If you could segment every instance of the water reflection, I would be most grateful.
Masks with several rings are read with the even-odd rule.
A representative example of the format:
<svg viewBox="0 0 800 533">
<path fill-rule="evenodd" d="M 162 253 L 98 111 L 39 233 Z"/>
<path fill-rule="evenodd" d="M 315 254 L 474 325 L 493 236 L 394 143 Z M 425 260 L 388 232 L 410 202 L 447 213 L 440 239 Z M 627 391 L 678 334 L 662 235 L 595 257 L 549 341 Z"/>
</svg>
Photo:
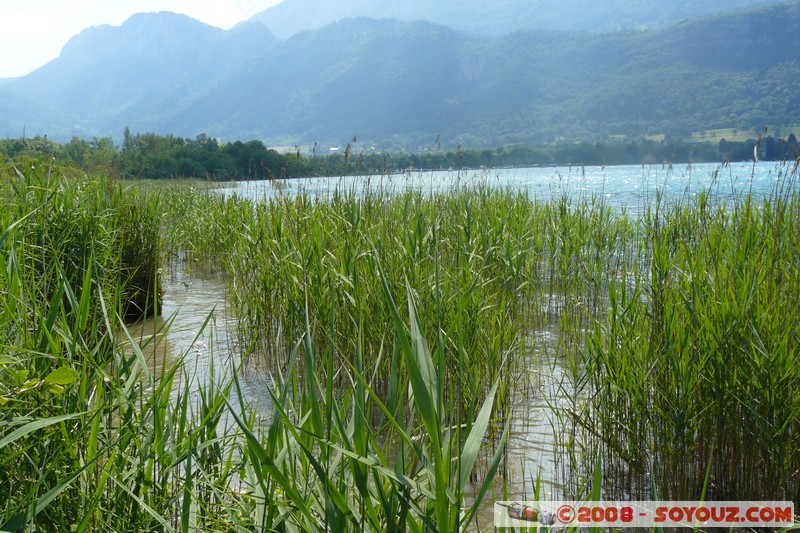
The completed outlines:
<svg viewBox="0 0 800 533">
<path fill-rule="evenodd" d="M 559 411 L 571 407 L 574 390 L 570 377 L 562 365 L 563 359 L 557 355 L 559 348 L 559 328 L 557 320 L 553 320 L 540 329 L 531 333 L 526 341 L 528 348 L 514 381 L 516 385 L 511 408 L 510 429 L 505 459 L 496 483 L 481 504 L 474 526 L 475 531 L 492 530 L 494 515 L 494 500 L 562 500 L 567 498 L 567 488 L 562 484 L 567 478 L 566 465 L 561 451 L 562 445 L 571 438 L 559 417 Z M 480 486 L 476 483 L 467 495 L 472 498 Z"/>
<path fill-rule="evenodd" d="M 148 320 L 129 326 L 129 332 L 135 341 L 142 349 L 154 377 L 158 380 L 167 369 L 182 359 L 181 371 L 176 378 L 180 385 L 173 388 L 173 396 L 189 391 L 190 401 L 199 399 L 199 390 L 211 386 L 224 386 L 232 375 L 232 370 L 241 363 L 236 355 L 236 319 L 227 299 L 227 288 L 222 274 L 190 274 L 182 266 L 172 267 L 164 280 L 163 315 L 154 320 Z M 267 418 L 271 410 L 271 400 L 266 379 L 262 376 L 247 372 L 239 372 L 243 396 L 259 418 Z M 233 393 L 228 397 L 234 409 L 241 413 L 237 395 Z M 231 427 L 232 418 L 222 427 Z M 127 353 L 132 353 L 132 347 L 126 346 Z"/>
</svg>

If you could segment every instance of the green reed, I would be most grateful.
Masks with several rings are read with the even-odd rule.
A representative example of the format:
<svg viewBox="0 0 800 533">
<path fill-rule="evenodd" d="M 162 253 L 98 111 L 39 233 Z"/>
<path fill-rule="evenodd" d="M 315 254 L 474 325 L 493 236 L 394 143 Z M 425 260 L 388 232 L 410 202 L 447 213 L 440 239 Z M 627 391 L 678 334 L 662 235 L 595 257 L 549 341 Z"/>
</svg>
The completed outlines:
<svg viewBox="0 0 800 533">
<path fill-rule="evenodd" d="M 244 452 L 246 485 L 253 502 L 257 526 L 265 531 L 280 528 L 304 530 L 385 530 L 389 531 L 426 530 L 459 531 L 472 521 L 484 494 L 488 491 L 501 460 L 505 431 L 487 468 L 486 476 L 479 485 L 479 497 L 468 503 L 464 496 L 490 424 L 497 382 L 473 418 L 458 426 L 450 426 L 451 420 L 441 399 L 439 378 L 434 368 L 434 357 L 422 334 L 414 300 L 408 299 L 408 322 L 395 305 L 386 284 L 385 293 L 393 318 L 392 339 L 397 343 L 390 362 L 390 375 L 395 385 L 381 397 L 373 386 L 374 369 L 365 367 L 361 351 L 357 351 L 352 365 L 342 370 L 349 384 L 345 390 L 335 386 L 330 373 L 323 379 L 321 370 L 339 364 L 330 348 L 323 353 L 315 352 L 314 334 L 307 316 L 303 338 L 290 355 L 286 372 L 277 374 L 273 395 L 275 412 L 264 435 L 236 415 L 247 442 Z M 384 422 L 376 427 L 372 421 L 375 411 L 382 413 Z M 236 380 L 240 403 L 246 402 Z M 412 410 L 404 409 L 408 400 Z"/>
<path fill-rule="evenodd" d="M 568 398 L 553 399 L 562 426 L 555 429 L 568 462 L 565 495 L 581 495 L 583 486 L 604 497 L 791 499 L 798 503 L 798 334 L 800 203 L 791 185 L 764 201 L 744 195 L 722 204 L 701 193 L 695 200 L 656 201 L 638 218 L 613 209 L 598 198 L 561 198 L 539 203 L 520 193 L 478 186 L 441 193 L 402 192 L 378 185 L 363 195 L 344 190 L 323 199 L 300 193 L 253 201 L 220 195 L 201 183 L 133 184 L 92 177 L 72 177 L 38 164 L 36 169 L 4 170 L 0 190 L 8 208 L 0 214 L 0 376 L 0 530 L 311 531 L 331 529 L 458 530 L 468 526 L 502 470 L 513 395 L 535 393 L 519 387 L 536 333 L 556 321 L 561 328 L 550 366 L 566 368 Z M 239 357 L 198 385 L 182 374 L 182 353 L 170 361 L 159 338 L 136 339 L 124 325 L 131 294 L 143 294 L 148 315 L 158 309 L 160 268 L 224 270 L 239 321 Z M 248 407 L 241 376 L 254 369 L 271 379 L 273 411 L 265 422 Z"/>
<path fill-rule="evenodd" d="M 136 287 L 133 267 L 126 263 L 128 243 L 147 222 L 140 217 L 138 227 L 121 230 L 121 218 L 129 213 L 130 199 L 120 187 L 104 179 L 69 179 L 60 170 L 38 162 L 21 168 L 7 168 L 2 174 L 2 193 L 4 201 L 0 239 L 4 259 L 0 274 L 0 407 L 3 413 L 3 437 L 0 444 L 4 493 L 2 515 L 3 529 L 18 530 L 36 522 L 43 529 L 56 529 L 79 519 L 77 502 L 88 497 L 79 487 L 86 476 L 96 475 L 102 442 L 98 424 L 102 413 L 109 407 L 97 404 L 111 379 L 108 372 L 123 374 L 130 371 L 131 361 L 121 360 L 114 350 L 113 331 L 120 327 L 115 317 L 127 306 L 133 291 L 150 291 L 150 302 L 157 302 L 157 287 Z"/>
<path fill-rule="evenodd" d="M 181 375 L 181 356 L 171 364 L 160 352 L 167 348 L 159 343 L 170 323 L 150 339 L 136 339 L 123 322 L 135 276 L 129 265 L 149 266 L 183 256 L 199 264 L 215 246 L 222 261 L 236 239 L 202 239 L 196 228 L 206 225 L 227 233 L 255 214 L 254 205 L 193 192 L 185 197 L 173 190 L 134 186 L 101 179 L 70 177 L 56 170 L 3 175 L 2 192 L 10 208 L 3 213 L 0 243 L 5 259 L 0 280 L 0 375 L 0 469 L 4 494 L 0 508 L 0 530 L 140 531 L 320 529 L 324 523 L 356 527 L 459 529 L 471 519 L 481 499 L 467 503 L 464 496 L 490 425 L 502 430 L 503 422 L 492 417 L 498 383 L 490 384 L 487 397 L 474 406 L 472 418 L 457 418 L 433 365 L 444 357 L 440 349 L 428 350 L 410 284 L 405 287 L 409 314 L 397 310 L 386 274 L 380 281 L 389 317 L 385 352 L 370 364 L 363 355 L 365 344 L 354 342 L 350 353 L 335 353 L 330 346 L 317 351 L 316 334 L 329 335 L 328 324 L 312 326 L 304 310 L 302 337 L 302 362 L 279 376 L 272 422 L 262 427 L 249 409 L 230 404 L 240 376 L 236 367 L 221 370 L 206 383 L 196 384 Z M 491 485 L 502 454 L 497 452 L 485 469 L 484 487 Z M 158 277 L 143 277 L 153 284 L 151 312 L 158 308 Z M 388 365 L 391 385 L 384 387 L 375 376 Z M 382 413 L 382 426 L 373 427 L 373 413 Z M 346 380 L 352 386 L 353 396 L 339 385 Z M 383 271 L 374 253 L 371 267 Z M 205 214 L 192 224 L 185 216 Z M 495 435 L 498 450 L 502 450 L 503 436 Z M 149 250 L 160 258 L 136 256 Z M 182 233 L 186 248 L 176 246 Z M 159 242 L 143 242 L 150 235 Z"/>
<path fill-rule="evenodd" d="M 692 201 L 655 201 L 639 223 L 639 238 L 625 244 L 629 254 L 641 258 L 608 288 L 608 318 L 595 323 L 584 348 L 576 350 L 582 386 L 574 415 L 585 431 L 583 447 L 606 458 L 609 497 L 666 497 L 679 500 L 699 499 L 738 500 L 765 498 L 798 501 L 800 472 L 800 400 L 795 385 L 800 381 L 800 364 L 798 300 L 800 285 L 799 197 L 792 186 L 761 200 L 744 193 L 729 201 L 715 204 L 705 192 Z"/>
<path fill-rule="evenodd" d="M 243 341 L 269 365 L 284 364 L 295 341 L 303 332 L 306 310 L 319 333 L 315 337 L 317 351 L 331 350 L 342 358 L 334 370 L 359 349 L 368 368 L 377 365 L 376 388 L 388 384 L 391 316 L 378 266 L 383 270 L 390 295 L 397 300 L 407 299 L 409 287 L 421 310 L 422 329 L 430 333 L 446 398 L 473 414 L 479 398 L 500 374 L 504 356 L 517 348 L 521 315 L 518 296 L 524 285 L 528 258 L 527 248 L 507 226 L 525 223 L 508 213 L 517 201 L 512 194 L 496 194 L 484 190 L 466 194 L 425 195 L 418 192 L 395 194 L 377 192 L 361 196 L 346 192 L 334 195 L 330 201 L 317 201 L 304 194 L 294 197 L 281 196 L 258 203 L 244 217 L 227 265 L 234 303 L 241 320 Z"/>
</svg>

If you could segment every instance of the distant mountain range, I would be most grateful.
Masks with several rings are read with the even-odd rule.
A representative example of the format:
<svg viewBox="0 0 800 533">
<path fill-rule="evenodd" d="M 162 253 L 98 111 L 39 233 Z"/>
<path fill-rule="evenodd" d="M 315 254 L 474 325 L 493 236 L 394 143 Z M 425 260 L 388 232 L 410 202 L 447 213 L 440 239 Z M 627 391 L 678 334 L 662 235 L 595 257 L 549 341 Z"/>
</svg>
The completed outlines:
<svg viewBox="0 0 800 533">
<path fill-rule="evenodd" d="M 313 30 L 296 25 L 296 34 L 282 41 L 269 29 L 302 5 L 314 16 L 286 18 L 303 21 L 309 27 L 325 23 L 331 16 L 322 0 L 289 0 L 226 32 L 173 13 L 137 14 L 119 27 L 103 26 L 88 29 L 68 42 L 59 58 L 24 77 L 0 80 L 0 136 L 46 134 L 59 141 L 70 137 L 121 136 L 123 129 L 191 137 L 204 133 L 224 140 L 257 139 L 279 145 L 344 144 L 356 135 L 360 142 L 384 148 L 431 146 L 438 140 L 443 146 L 490 146 L 503 144 L 602 139 L 612 135 L 687 135 L 692 131 L 715 128 L 753 128 L 800 123 L 800 3 L 780 4 L 686 21 L 652 30 L 627 30 L 609 33 L 526 29 L 504 34 L 509 17 L 486 18 L 488 32 L 475 32 L 482 2 L 467 2 L 459 15 L 445 4 L 356 0 L 338 3 L 346 15 L 359 4 L 405 18 L 399 4 L 429 18 L 452 16 L 454 29 L 430 22 L 350 17 Z M 766 2 L 684 0 L 667 6 L 651 0 L 625 2 L 633 27 L 674 19 L 679 5 L 699 12 L 723 5 L 762 4 Z M 499 0 L 491 5 L 498 11 L 529 5 L 556 5 L 556 1 Z M 559 3 L 601 12 L 623 3 L 565 0 Z M 612 22 L 597 15 L 598 27 Z M 547 15 L 556 21 L 555 8 Z"/>
<path fill-rule="evenodd" d="M 786 0 L 672 0 L 668 2 L 648 0 L 492 0 L 346 0 L 334 2 L 327 0 L 285 0 L 279 4 L 255 16 L 251 20 L 262 22 L 278 37 L 285 38 L 310 29 L 316 29 L 347 18 L 367 17 L 372 18 L 393 18 L 405 21 L 423 20 L 458 30 L 485 35 L 502 35 L 523 29 L 539 29 L 563 31 L 584 31 L 605 32 L 629 29 L 650 29 L 677 22 L 723 12 L 728 12 L 780 3 Z"/>
<path fill-rule="evenodd" d="M 89 28 L 69 41 L 58 58 L 24 77 L 0 81 L 0 133 L 16 136 L 26 124 L 29 131 L 41 131 L 60 138 L 66 135 L 118 135 L 126 123 L 133 129 L 150 129 L 156 127 L 160 118 L 194 101 L 250 60 L 261 57 L 280 42 L 262 23 L 246 23 L 228 31 L 206 25 L 186 16 L 165 12 L 134 15 L 119 27 L 105 25 Z"/>
</svg>

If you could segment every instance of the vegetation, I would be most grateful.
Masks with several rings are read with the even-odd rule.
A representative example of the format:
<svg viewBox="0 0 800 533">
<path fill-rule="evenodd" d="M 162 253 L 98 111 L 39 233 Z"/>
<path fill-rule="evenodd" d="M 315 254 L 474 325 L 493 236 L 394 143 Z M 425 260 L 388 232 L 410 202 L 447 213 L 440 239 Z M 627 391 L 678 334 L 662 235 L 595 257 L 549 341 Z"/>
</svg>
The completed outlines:
<svg viewBox="0 0 800 533">
<path fill-rule="evenodd" d="M 91 174 L 100 173 L 126 179 L 137 178 L 151 179 L 196 178 L 211 180 L 256 180 L 356 174 L 382 175 L 410 170 L 470 169 L 548 165 L 598 165 L 752 160 L 756 148 L 760 160 L 778 161 L 796 158 L 798 150 L 796 135 L 791 133 L 784 139 L 766 135 L 744 141 L 730 142 L 724 138 L 716 142 L 652 141 L 619 139 L 601 143 L 565 143 L 535 146 L 520 145 L 498 148 L 443 150 L 438 145 L 415 153 L 383 153 L 364 149 L 354 140 L 342 151 L 318 156 L 316 146 L 308 154 L 297 147 L 293 153 L 282 154 L 255 140 L 224 143 L 204 135 L 189 139 L 151 134 L 132 134 L 125 129 L 122 146 L 116 147 L 111 137 L 83 141 L 76 137 L 63 145 L 44 137 L 0 140 L 0 159 L 45 158 L 57 164 L 73 166 Z"/>
<path fill-rule="evenodd" d="M 457 529 L 472 520 L 481 498 L 465 500 L 491 419 L 500 382 L 490 383 L 484 399 L 470 405 L 469 418 L 452 415 L 463 394 L 438 371 L 444 356 L 440 345 L 431 349 L 422 333 L 414 291 L 402 289 L 404 300 L 395 300 L 390 289 L 396 282 L 382 276 L 389 325 L 383 330 L 387 364 L 366 360 L 356 342 L 344 354 L 321 348 L 309 319 L 315 286 L 299 297 L 306 318 L 283 367 L 275 367 L 274 414 L 266 426 L 260 425 L 251 411 L 232 408 L 235 396 L 246 406 L 235 367 L 224 379 L 210 381 L 197 392 L 180 372 L 180 360 L 153 373 L 162 332 L 149 340 L 133 339 L 123 320 L 129 278 L 123 260 L 138 219 L 130 214 L 158 211 L 173 224 L 163 229 L 162 260 L 193 249 L 217 265 L 232 242 L 208 240 L 207 229 L 185 215 L 203 213 L 217 231 L 242 220 L 224 216 L 228 206 L 219 196 L 184 189 L 138 189 L 106 179 L 73 178 L 40 163 L 2 174 L 2 195 L 11 208 L 4 212 L 0 243 L 6 256 L 0 280 L 0 343 L 2 347 L 0 401 L 0 473 L 5 493 L 0 509 L 0 530 L 141 531 L 336 529 Z M 503 437 L 497 434 L 497 452 L 485 466 L 479 495 L 487 491 L 500 462 Z M 375 389 L 375 372 L 389 371 L 393 387 Z M 367 319 L 354 327 L 355 337 L 366 337 Z M 240 216 L 253 207 L 242 201 L 233 212 Z M 452 362 L 465 374 L 467 360 Z M 463 342 L 456 340 L 453 349 L 464 353 Z M 384 422 L 373 426 L 376 414 Z"/>
<path fill-rule="evenodd" d="M 122 324 L 117 317 L 152 312 L 159 296 L 157 273 L 146 269 L 158 264 L 157 220 L 141 208 L 121 185 L 104 179 L 67 180 L 58 170 L 41 161 L 34 165 L 2 169 L 0 190 L 5 208 L 0 215 L 0 244 L 4 259 L 0 274 L 0 404 L 2 436 L 0 440 L 0 476 L 3 493 L 0 529 L 15 531 L 35 522 L 41 529 L 64 530 L 75 524 L 98 524 L 98 515 L 108 502 L 146 480 L 121 475 L 122 470 L 112 471 L 112 465 L 122 468 L 139 460 L 137 443 L 129 440 L 131 434 L 143 435 L 147 428 L 138 417 L 136 401 L 146 398 L 136 376 L 141 362 L 124 356 L 113 335 Z M 130 426 L 129 435 L 119 430 Z M 141 280 L 147 280 L 148 285 L 136 285 Z"/>
<path fill-rule="evenodd" d="M 166 179 L 171 178 L 197 178 L 215 180 L 256 180 L 297 177 L 304 168 L 296 154 L 286 155 L 266 148 L 261 141 L 236 141 L 222 145 L 215 139 L 199 134 L 194 140 L 153 134 L 133 134 L 126 128 L 121 146 L 117 147 L 109 136 L 86 141 L 74 137 L 67 143 L 62 145 L 45 137 L 0 140 L 0 155 L 8 159 L 31 158 L 46 158 L 62 165 L 70 165 L 91 173 L 99 172 L 122 178 Z"/>
<path fill-rule="evenodd" d="M 555 402 L 564 440 L 558 452 L 570 460 L 564 496 L 586 496 L 601 463 L 604 497 L 800 500 L 800 400 L 795 385 L 800 379 L 798 292 L 800 285 L 798 163 L 781 164 L 772 195 L 715 201 L 703 193 L 679 200 L 643 199 L 644 214 L 637 219 L 594 198 L 561 197 L 539 203 L 518 192 L 476 187 L 431 194 L 394 191 L 377 179 L 364 195 L 341 189 L 326 200 L 299 193 L 256 202 L 212 193 L 200 183 L 135 183 L 91 177 L 38 160 L 2 169 L 0 192 L 7 207 L 0 215 L 0 245 L 5 257 L 0 274 L 0 530 L 177 531 L 459 530 L 474 522 L 482 498 L 504 493 L 501 478 L 512 400 L 525 376 L 529 349 L 542 325 L 558 320 L 559 340 L 550 364 L 566 368 L 565 395 Z M 129 265 L 169 267 L 179 265 L 224 270 L 239 321 L 239 341 L 229 368 L 214 369 L 208 383 L 196 384 L 181 373 L 183 354 L 170 364 L 160 335 L 136 339 L 123 320 L 134 278 Z M 246 371 L 270 376 L 273 412 L 260 421 L 248 406 L 242 379 Z M 157 312 L 158 276 L 146 276 L 148 301 L 147 314 Z"/>
<path fill-rule="evenodd" d="M 796 447 L 800 402 L 794 386 L 798 378 L 798 333 L 796 311 L 792 304 L 799 281 L 797 163 L 781 166 L 774 191 L 769 198 L 755 198 L 743 193 L 732 201 L 715 204 L 705 192 L 689 202 L 660 198 L 648 207 L 633 241 L 617 241 L 615 253 L 625 265 L 608 284 L 603 318 L 588 327 L 584 344 L 574 352 L 578 401 L 568 415 L 581 431 L 581 448 L 602 454 L 609 479 L 605 486 L 611 500 L 633 494 L 656 499 L 665 496 L 677 500 L 752 500 L 769 493 L 770 498 L 798 501 L 798 464 Z"/>
</svg>

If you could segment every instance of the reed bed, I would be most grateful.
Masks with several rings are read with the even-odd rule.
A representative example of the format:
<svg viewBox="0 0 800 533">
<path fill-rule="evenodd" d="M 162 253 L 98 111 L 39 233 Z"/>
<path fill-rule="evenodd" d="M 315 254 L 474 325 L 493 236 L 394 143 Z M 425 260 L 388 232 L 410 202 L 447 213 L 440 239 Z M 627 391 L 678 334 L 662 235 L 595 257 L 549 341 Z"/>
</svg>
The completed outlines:
<svg viewBox="0 0 800 533">
<path fill-rule="evenodd" d="M 604 457 L 609 471 L 607 488 L 611 497 L 666 497 L 676 499 L 752 500 L 763 497 L 798 502 L 800 495 L 800 396 L 795 385 L 800 382 L 800 356 L 798 302 L 800 286 L 800 216 L 795 171 L 770 197 L 758 199 L 746 194 L 715 206 L 704 193 L 691 202 L 660 200 L 649 209 L 642 220 L 639 247 L 644 256 L 623 279 L 609 287 L 608 319 L 595 323 L 584 348 L 575 352 L 585 374 L 581 394 L 586 400 L 575 414 L 586 430 L 584 445 Z"/>
<path fill-rule="evenodd" d="M 528 230 L 510 225 L 525 223 L 511 211 L 517 206 L 512 195 L 501 196 L 480 190 L 473 195 L 371 194 L 362 197 L 346 193 L 321 203 L 304 194 L 293 198 L 283 197 L 259 203 L 247 216 L 227 263 L 233 301 L 240 317 L 243 342 L 265 367 L 284 366 L 293 345 L 304 329 L 306 310 L 317 332 L 315 350 L 320 353 L 330 351 L 335 359 L 334 374 L 344 364 L 353 364 L 354 353 L 361 353 L 366 367 L 376 369 L 375 386 L 383 396 L 387 391 L 394 347 L 390 337 L 393 325 L 385 288 L 396 301 L 406 301 L 409 290 L 420 310 L 421 330 L 428 332 L 449 413 L 458 411 L 471 418 L 478 407 L 480 399 L 502 373 L 508 354 L 518 351 L 520 319 L 519 297 L 533 253 L 517 239 Z"/>
<path fill-rule="evenodd" d="M 157 274 L 142 271 L 158 262 L 158 257 L 144 257 L 145 252 L 157 253 L 157 225 L 146 213 L 138 210 L 125 187 L 108 180 L 87 178 L 70 181 L 60 170 L 40 161 L 22 167 L 3 169 L 0 182 L 5 208 L 0 215 L 0 244 L 4 259 L 0 274 L 0 402 L 2 437 L 0 441 L 0 476 L 3 496 L 0 500 L 0 530 L 83 530 L 109 519 L 101 514 L 134 486 L 142 487 L 143 477 L 135 483 L 128 466 L 140 460 L 130 438 L 148 432 L 136 407 L 146 401 L 139 377 L 143 360 L 122 356 L 113 333 L 125 325 L 121 318 L 137 306 L 140 314 L 154 311 L 158 304 Z M 134 514 L 142 509 L 126 497 L 130 509 L 120 506 L 113 521 L 123 530 L 130 510 Z"/>
<path fill-rule="evenodd" d="M 499 380 L 492 384 L 471 418 L 455 425 L 416 311 L 417 303 L 407 285 L 399 310 L 390 293 L 388 277 L 381 276 L 392 328 L 385 332 L 394 387 L 380 393 L 373 387 L 378 367 L 368 367 L 357 352 L 345 366 L 328 349 L 315 353 L 317 328 L 306 318 L 285 368 L 276 368 L 275 411 L 269 421 L 259 421 L 242 396 L 234 408 L 240 373 L 236 364 L 194 389 L 180 371 L 183 354 L 154 375 L 152 358 L 169 323 L 151 339 L 136 339 L 126 328 L 125 317 L 134 296 L 144 290 L 150 314 L 158 311 L 158 272 L 139 276 L 132 263 L 144 268 L 180 258 L 206 268 L 225 257 L 231 240 L 203 238 L 198 231 L 205 223 L 219 232 L 227 221 L 238 225 L 251 205 L 222 201 L 204 191 L 186 193 L 75 176 L 39 166 L 2 174 L 2 192 L 9 207 L 3 214 L 0 241 L 5 259 L 0 280 L 0 374 L 0 468 L 3 493 L 0 505 L 0 530 L 134 531 L 388 529 L 460 529 L 472 520 L 480 500 L 464 498 L 491 422 Z M 484 465 L 483 494 L 492 482 L 502 454 L 498 452 Z M 334 372 L 317 374 L 316 369 L 334 368 L 350 388 L 333 388 Z M 221 217 L 214 209 L 234 207 L 237 219 Z M 376 428 L 370 420 L 380 411 L 385 423 Z M 153 283 L 152 291 L 135 285 L 137 278 Z M 193 223 L 186 221 L 190 214 L 206 214 Z M 503 436 L 494 437 L 502 450 Z"/>
<path fill-rule="evenodd" d="M 477 515 L 483 497 L 504 492 L 503 470 L 513 395 L 537 394 L 525 369 L 538 333 L 558 321 L 558 344 L 545 354 L 566 376 L 560 396 L 552 398 L 560 455 L 565 458 L 564 496 L 646 499 L 800 499 L 799 311 L 800 215 L 796 168 L 786 167 L 778 189 L 767 199 L 746 194 L 716 201 L 703 192 L 694 198 L 644 200 L 641 217 L 613 209 L 597 197 L 534 201 L 523 193 L 477 185 L 446 191 L 340 190 L 324 199 L 301 192 L 254 201 L 219 194 L 200 182 L 158 185 L 76 176 L 41 165 L 1 171 L 0 192 L 8 207 L 0 215 L 0 376 L 0 530 L 181 531 L 457 530 L 492 526 L 489 518 Z M 159 272 L 169 268 L 224 270 L 239 324 L 234 356 L 203 383 L 193 383 L 181 373 L 182 354 L 152 371 L 161 336 L 138 340 L 125 325 L 131 308 L 151 315 L 159 311 Z M 270 383 L 273 411 L 263 420 L 251 409 L 241 380 L 255 371 Z"/>
</svg>

